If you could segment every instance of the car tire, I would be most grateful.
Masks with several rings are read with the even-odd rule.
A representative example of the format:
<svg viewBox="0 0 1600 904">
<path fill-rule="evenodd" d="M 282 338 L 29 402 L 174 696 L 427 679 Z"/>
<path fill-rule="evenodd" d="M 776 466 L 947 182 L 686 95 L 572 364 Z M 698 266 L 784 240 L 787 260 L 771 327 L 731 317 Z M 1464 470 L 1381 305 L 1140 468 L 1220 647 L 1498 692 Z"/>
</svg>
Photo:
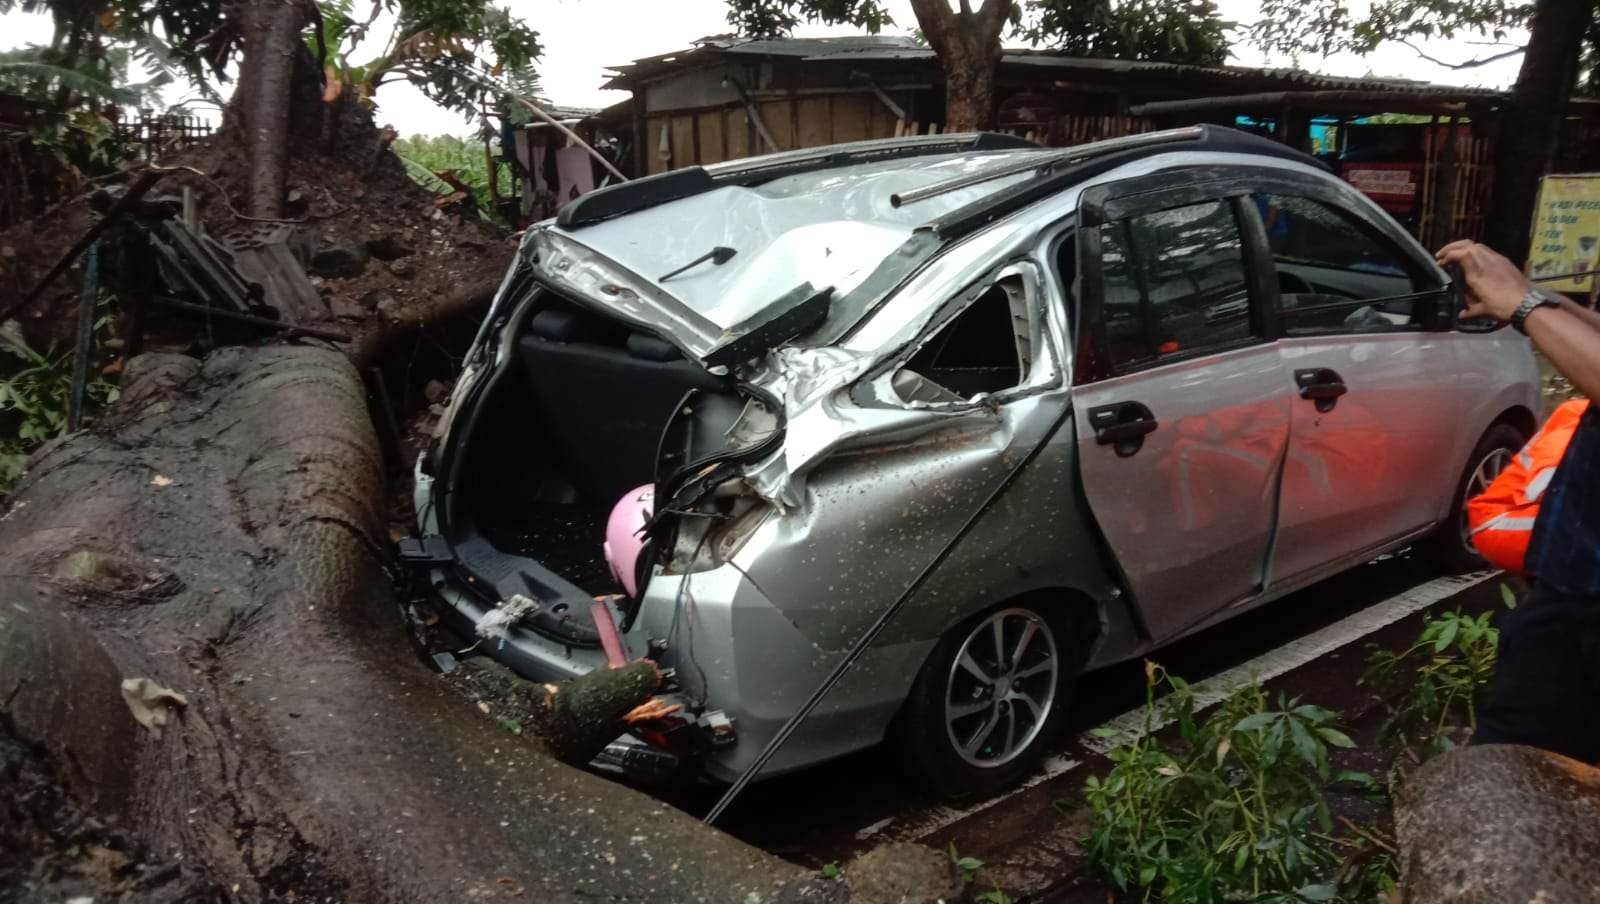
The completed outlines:
<svg viewBox="0 0 1600 904">
<path fill-rule="evenodd" d="M 928 656 L 899 717 L 892 741 L 908 772 L 941 799 L 959 801 L 992 795 L 1034 771 L 1050 741 L 1059 734 L 1081 663 L 1080 642 L 1071 635 L 1072 618 L 1030 602 L 1012 602 L 975 616 L 944 635 Z M 999 640 L 1010 659 L 997 669 L 995 622 L 1001 625 Z M 987 736 L 973 747 L 972 740 L 987 726 Z"/>
<path fill-rule="evenodd" d="M 1449 515 L 1423 543 L 1420 550 L 1429 561 L 1446 573 L 1457 574 L 1484 569 L 1487 564 L 1471 545 L 1466 526 L 1465 515 L 1466 500 L 1486 488 L 1528 440 L 1521 431 L 1509 424 L 1498 423 L 1488 429 L 1469 456 L 1467 466 L 1456 484 Z"/>
</svg>

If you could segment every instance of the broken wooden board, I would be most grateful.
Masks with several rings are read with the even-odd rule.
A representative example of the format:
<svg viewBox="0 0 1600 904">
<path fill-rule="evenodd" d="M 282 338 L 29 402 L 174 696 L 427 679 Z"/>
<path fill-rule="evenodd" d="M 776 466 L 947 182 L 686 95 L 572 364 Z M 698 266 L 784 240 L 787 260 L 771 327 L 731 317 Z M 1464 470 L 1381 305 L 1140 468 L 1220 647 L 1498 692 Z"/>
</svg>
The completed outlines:
<svg viewBox="0 0 1600 904">
<path fill-rule="evenodd" d="M 247 279 L 260 284 L 264 290 L 263 301 L 278 311 L 284 321 L 296 324 L 305 324 L 332 319 L 329 308 L 291 250 L 285 234 L 279 241 L 256 243 L 232 243 L 234 257 L 240 273 Z"/>
</svg>

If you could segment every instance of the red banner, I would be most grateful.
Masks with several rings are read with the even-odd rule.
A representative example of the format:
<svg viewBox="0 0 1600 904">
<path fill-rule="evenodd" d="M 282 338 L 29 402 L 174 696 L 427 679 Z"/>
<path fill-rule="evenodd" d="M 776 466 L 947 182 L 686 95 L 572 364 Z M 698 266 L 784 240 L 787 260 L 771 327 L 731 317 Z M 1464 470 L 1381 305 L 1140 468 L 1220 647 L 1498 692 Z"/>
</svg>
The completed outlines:
<svg viewBox="0 0 1600 904">
<path fill-rule="evenodd" d="M 1424 167 L 1422 163 L 1363 163 L 1350 162 L 1340 165 L 1340 176 L 1385 208 L 1393 212 L 1407 212 L 1413 209 L 1418 199 Z"/>
</svg>

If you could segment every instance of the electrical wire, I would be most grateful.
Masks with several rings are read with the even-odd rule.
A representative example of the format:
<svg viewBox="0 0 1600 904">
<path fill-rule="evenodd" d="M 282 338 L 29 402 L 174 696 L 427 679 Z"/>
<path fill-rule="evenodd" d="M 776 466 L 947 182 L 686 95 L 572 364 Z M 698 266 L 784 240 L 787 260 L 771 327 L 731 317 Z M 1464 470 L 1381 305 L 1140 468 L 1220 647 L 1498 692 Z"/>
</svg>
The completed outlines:
<svg viewBox="0 0 1600 904">
<path fill-rule="evenodd" d="M 669 627 L 668 636 L 668 645 L 675 644 L 680 624 L 685 598 L 689 600 L 690 605 L 694 607 L 694 600 L 689 591 L 689 584 L 693 574 L 692 569 L 699 558 L 712 529 L 709 524 L 698 542 L 683 574 L 676 592 L 672 620 Z M 694 613 L 690 611 L 688 619 L 686 653 L 689 663 L 695 668 L 700 680 L 700 696 L 698 708 L 703 711 L 709 696 L 707 675 L 694 654 L 692 621 Z"/>
</svg>

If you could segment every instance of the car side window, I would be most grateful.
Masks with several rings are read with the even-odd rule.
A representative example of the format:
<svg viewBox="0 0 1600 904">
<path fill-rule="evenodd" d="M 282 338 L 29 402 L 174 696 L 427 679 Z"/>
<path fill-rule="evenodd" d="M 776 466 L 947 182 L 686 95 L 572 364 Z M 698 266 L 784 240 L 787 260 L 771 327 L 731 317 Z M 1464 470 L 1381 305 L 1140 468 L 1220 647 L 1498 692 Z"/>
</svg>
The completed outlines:
<svg viewBox="0 0 1600 904">
<path fill-rule="evenodd" d="M 932 335 L 893 378 L 897 393 L 906 401 L 949 402 L 966 400 L 981 393 L 993 394 L 1020 385 L 1027 377 L 1033 360 L 1033 333 L 1025 286 L 1020 278 L 1012 276 L 998 281 Z"/>
<path fill-rule="evenodd" d="M 1102 283 L 1101 316 L 1107 353 L 1113 369 L 1124 371 L 1239 344 L 1252 338 L 1249 294 L 1240 228 L 1231 202 L 1216 200 L 1139 215 L 1100 226 Z"/>
<path fill-rule="evenodd" d="M 1275 265 L 1287 336 L 1423 329 L 1431 302 L 1408 296 L 1433 288 L 1420 271 L 1391 243 L 1347 214 L 1317 200 L 1282 194 L 1259 194 L 1254 196 Z"/>
</svg>

